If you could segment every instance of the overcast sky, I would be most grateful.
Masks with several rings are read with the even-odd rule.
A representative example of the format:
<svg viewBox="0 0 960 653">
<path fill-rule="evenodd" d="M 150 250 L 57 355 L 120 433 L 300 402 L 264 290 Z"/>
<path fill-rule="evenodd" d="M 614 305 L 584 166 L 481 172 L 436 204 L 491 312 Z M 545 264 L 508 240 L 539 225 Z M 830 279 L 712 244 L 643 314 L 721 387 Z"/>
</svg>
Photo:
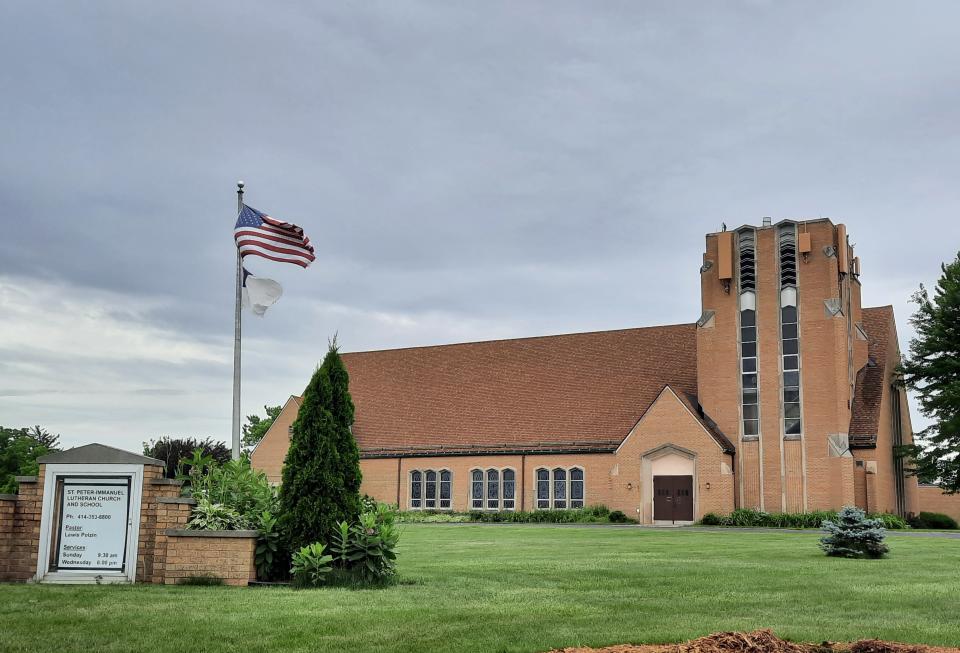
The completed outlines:
<svg viewBox="0 0 960 653">
<path fill-rule="evenodd" d="M 156 435 L 230 437 L 236 179 L 246 180 L 248 204 L 305 227 L 319 258 L 309 270 L 255 260 L 247 268 L 282 282 L 286 294 L 264 319 L 245 319 L 243 413 L 301 392 L 334 331 L 346 351 L 686 322 L 699 317 L 699 268 L 704 234 L 727 225 L 824 216 L 846 223 L 863 261 L 864 305 L 894 304 L 902 347 L 910 336 L 908 298 L 921 282 L 931 284 L 960 247 L 960 48 L 958 3 L 826 3 L 480 2 L 29 2 L 0 3 L 0 220 L 0 425 L 45 425 L 68 445 L 97 441 L 134 450 Z"/>
</svg>

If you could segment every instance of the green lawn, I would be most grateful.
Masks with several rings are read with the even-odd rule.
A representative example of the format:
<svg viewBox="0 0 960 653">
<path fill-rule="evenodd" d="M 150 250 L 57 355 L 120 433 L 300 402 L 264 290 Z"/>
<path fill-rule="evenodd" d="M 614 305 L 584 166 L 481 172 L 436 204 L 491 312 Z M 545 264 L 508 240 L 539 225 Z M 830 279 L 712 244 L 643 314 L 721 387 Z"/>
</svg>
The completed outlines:
<svg viewBox="0 0 960 653">
<path fill-rule="evenodd" d="M 560 646 L 679 641 L 715 631 L 769 627 L 788 639 L 813 641 L 873 638 L 960 646 L 960 539 L 890 537 L 891 557 L 878 561 L 828 559 L 817 550 L 817 534 L 551 527 L 547 526 L 405 525 L 400 550 L 401 585 L 382 590 L 314 590 L 133 586 L 72 586 L 0 585 L 0 651 L 111 651 L 541 651 Z"/>
</svg>

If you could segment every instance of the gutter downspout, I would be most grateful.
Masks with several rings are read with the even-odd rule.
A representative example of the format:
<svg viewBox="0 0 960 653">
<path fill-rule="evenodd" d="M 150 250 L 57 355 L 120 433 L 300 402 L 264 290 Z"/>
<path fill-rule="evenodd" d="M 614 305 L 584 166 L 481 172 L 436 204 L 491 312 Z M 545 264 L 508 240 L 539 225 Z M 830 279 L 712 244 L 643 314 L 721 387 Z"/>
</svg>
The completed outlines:
<svg viewBox="0 0 960 653">
<path fill-rule="evenodd" d="M 401 471 L 402 457 L 397 457 L 397 470 L 396 493 L 396 497 L 397 509 L 400 510 L 401 508 L 400 502 L 401 496 Z"/>
<path fill-rule="evenodd" d="M 526 455 L 524 453 L 521 457 L 521 505 L 520 510 L 525 512 L 525 500 L 526 496 L 525 487 L 525 481 L 526 477 L 525 468 Z"/>
</svg>

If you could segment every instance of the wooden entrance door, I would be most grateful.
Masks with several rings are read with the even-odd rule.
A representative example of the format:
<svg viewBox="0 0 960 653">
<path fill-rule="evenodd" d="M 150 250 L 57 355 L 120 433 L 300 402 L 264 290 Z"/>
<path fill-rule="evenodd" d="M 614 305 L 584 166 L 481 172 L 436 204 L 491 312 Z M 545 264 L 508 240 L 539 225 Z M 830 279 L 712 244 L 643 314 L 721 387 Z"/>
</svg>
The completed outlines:
<svg viewBox="0 0 960 653">
<path fill-rule="evenodd" d="M 693 521 L 693 477 L 689 475 L 663 475 L 653 477 L 654 501 L 654 521 Z"/>
</svg>

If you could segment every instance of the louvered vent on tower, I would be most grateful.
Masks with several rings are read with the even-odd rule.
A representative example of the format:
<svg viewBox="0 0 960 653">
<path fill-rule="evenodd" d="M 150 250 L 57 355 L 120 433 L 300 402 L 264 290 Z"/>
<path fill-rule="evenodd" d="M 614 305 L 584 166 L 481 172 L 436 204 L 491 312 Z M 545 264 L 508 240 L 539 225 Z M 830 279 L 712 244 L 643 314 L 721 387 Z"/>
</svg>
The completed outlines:
<svg viewBox="0 0 960 653">
<path fill-rule="evenodd" d="M 755 233 L 751 228 L 738 233 L 739 267 L 739 276 L 740 292 L 749 291 L 755 291 L 756 283 L 755 240 Z"/>
<path fill-rule="evenodd" d="M 797 262 L 796 232 L 794 224 L 780 226 L 778 237 L 780 269 L 780 283 L 781 287 L 790 286 L 796 286 L 797 282 Z"/>
</svg>

